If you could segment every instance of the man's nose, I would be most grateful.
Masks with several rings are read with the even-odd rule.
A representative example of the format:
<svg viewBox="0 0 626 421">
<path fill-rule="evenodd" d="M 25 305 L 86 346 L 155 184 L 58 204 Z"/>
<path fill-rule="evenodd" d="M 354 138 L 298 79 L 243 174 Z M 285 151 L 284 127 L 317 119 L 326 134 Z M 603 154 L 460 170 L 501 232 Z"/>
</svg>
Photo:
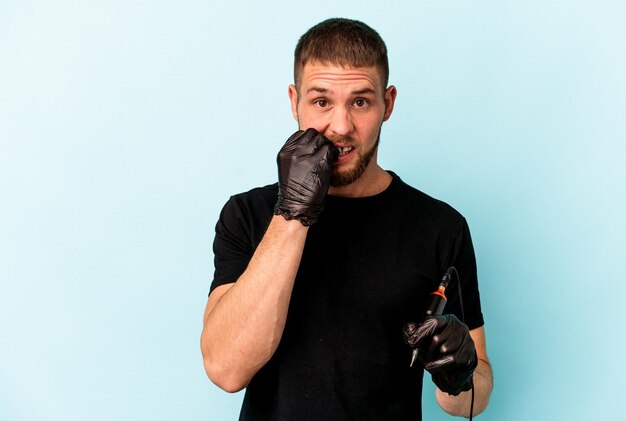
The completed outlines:
<svg viewBox="0 0 626 421">
<path fill-rule="evenodd" d="M 336 107 L 333 111 L 329 124 L 328 128 L 333 135 L 345 136 L 351 133 L 353 129 L 352 118 L 350 114 L 349 110 L 343 107 Z"/>
</svg>

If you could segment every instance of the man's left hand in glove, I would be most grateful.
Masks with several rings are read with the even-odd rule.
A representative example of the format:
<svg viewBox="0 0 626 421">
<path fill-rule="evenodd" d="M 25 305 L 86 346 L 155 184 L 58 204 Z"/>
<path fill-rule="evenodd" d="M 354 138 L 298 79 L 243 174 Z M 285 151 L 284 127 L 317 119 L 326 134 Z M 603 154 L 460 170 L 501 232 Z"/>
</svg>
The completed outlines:
<svg viewBox="0 0 626 421">
<path fill-rule="evenodd" d="M 421 324 L 409 323 L 404 327 L 405 340 L 410 347 L 418 350 L 418 358 L 426 370 L 431 373 L 433 381 L 440 390 L 454 396 L 471 389 L 473 373 L 478 364 L 477 355 L 474 343 L 470 335 L 468 327 L 455 316 L 450 314 L 445 314 L 438 316 L 428 316 Z"/>
</svg>

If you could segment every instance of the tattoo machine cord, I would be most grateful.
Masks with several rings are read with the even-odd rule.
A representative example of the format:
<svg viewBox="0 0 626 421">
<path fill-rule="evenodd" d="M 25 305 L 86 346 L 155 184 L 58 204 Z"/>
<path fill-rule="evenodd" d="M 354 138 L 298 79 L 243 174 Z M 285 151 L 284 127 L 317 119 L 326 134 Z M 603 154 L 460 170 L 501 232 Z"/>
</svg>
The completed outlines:
<svg viewBox="0 0 626 421">
<path fill-rule="evenodd" d="M 459 273 L 455 267 L 451 266 L 447 270 L 443 277 L 437 290 L 431 293 L 431 301 L 426 311 L 426 317 L 441 315 L 446 304 L 447 300 L 445 293 L 447 287 L 448 287 L 451 277 L 453 271 L 456 274 L 462 322 L 465 323 L 464 311 L 461 286 Z M 474 395 L 474 385 L 472 379 L 471 390 L 471 399 L 469 420 L 472 421 L 473 417 Z M 412 367 L 418 355 L 418 350 L 416 347 L 413 351 L 410 366 Z"/>
</svg>

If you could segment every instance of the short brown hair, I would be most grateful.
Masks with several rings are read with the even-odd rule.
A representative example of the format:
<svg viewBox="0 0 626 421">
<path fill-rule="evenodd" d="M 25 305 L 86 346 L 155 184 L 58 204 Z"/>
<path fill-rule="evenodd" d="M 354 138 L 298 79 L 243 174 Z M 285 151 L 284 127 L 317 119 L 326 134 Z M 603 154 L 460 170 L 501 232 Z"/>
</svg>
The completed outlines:
<svg viewBox="0 0 626 421">
<path fill-rule="evenodd" d="M 366 24 L 357 20 L 341 18 L 330 18 L 310 28 L 299 40 L 294 52 L 294 83 L 298 88 L 302 71 L 307 62 L 315 62 L 337 64 L 342 66 L 359 67 L 379 67 L 383 89 L 387 87 L 389 70 L 386 45 L 378 33 Z"/>
</svg>

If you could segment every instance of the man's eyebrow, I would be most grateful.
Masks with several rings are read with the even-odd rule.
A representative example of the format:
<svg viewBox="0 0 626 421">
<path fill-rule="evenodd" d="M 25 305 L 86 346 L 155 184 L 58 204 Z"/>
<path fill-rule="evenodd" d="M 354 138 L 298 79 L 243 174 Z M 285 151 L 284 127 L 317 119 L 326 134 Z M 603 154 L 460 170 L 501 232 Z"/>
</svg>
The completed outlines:
<svg viewBox="0 0 626 421">
<path fill-rule="evenodd" d="M 365 88 L 357 90 L 352 92 L 353 95 L 372 94 L 376 94 L 376 91 L 372 88 L 368 88 Z"/>
<path fill-rule="evenodd" d="M 324 93 L 328 93 L 328 89 L 320 87 L 315 86 L 311 86 L 313 87 L 308 88 L 306 92 L 307 94 L 311 92 Z"/>
</svg>

